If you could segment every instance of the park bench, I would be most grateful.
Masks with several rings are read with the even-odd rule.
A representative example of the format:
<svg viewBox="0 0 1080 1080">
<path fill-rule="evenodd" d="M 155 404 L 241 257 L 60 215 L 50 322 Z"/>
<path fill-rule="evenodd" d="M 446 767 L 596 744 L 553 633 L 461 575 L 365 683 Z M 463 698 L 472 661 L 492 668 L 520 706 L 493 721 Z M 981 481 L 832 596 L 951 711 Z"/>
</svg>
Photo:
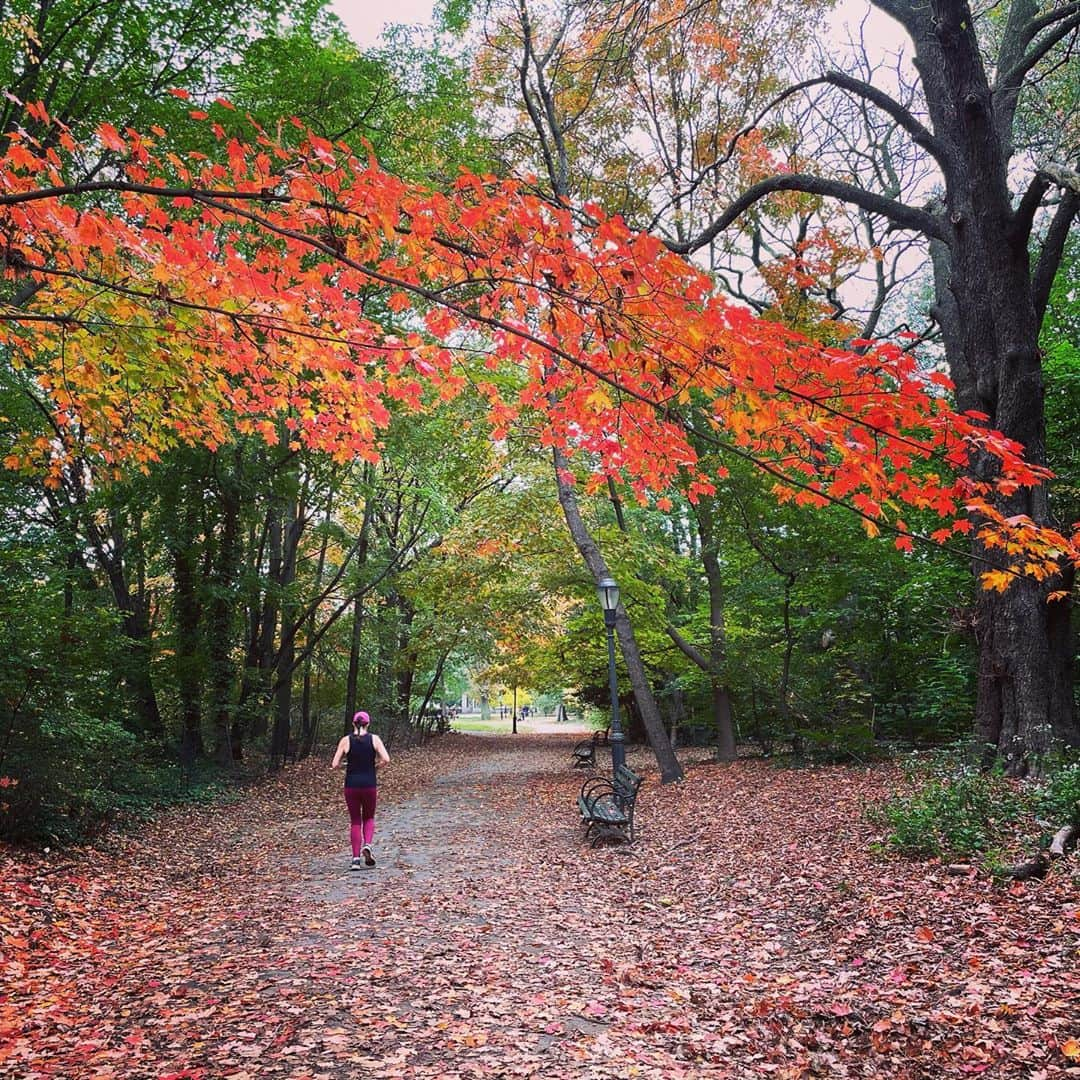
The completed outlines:
<svg viewBox="0 0 1080 1080">
<path fill-rule="evenodd" d="M 578 797 L 578 808 L 586 828 L 586 838 L 591 837 L 593 848 L 603 839 L 608 838 L 632 841 L 634 813 L 637 794 L 643 778 L 624 764 L 616 768 L 612 778 L 594 776 L 585 781 Z"/>
<path fill-rule="evenodd" d="M 609 728 L 601 731 L 595 731 L 591 737 L 576 744 L 572 751 L 572 760 L 574 767 L 589 768 L 595 767 L 596 761 L 596 747 L 608 744 L 609 736 Z"/>
</svg>

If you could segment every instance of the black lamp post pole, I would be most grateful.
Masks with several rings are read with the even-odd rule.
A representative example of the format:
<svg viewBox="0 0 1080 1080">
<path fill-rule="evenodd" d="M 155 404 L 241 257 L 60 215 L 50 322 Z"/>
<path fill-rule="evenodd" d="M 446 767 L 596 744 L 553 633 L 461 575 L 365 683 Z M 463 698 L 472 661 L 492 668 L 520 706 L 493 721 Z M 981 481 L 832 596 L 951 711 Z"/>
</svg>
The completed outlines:
<svg viewBox="0 0 1080 1080">
<path fill-rule="evenodd" d="M 604 609 L 604 617 L 607 634 L 609 665 L 609 679 L 612 713 L 610 739 L 612 750 L 613 771 L 625 765 L 625 752 L 624 737 L 621 726 L 618 697 L 618 688 L 615 653 L 614 632 L 616 621 L 616 609 Z"/>
</svg>

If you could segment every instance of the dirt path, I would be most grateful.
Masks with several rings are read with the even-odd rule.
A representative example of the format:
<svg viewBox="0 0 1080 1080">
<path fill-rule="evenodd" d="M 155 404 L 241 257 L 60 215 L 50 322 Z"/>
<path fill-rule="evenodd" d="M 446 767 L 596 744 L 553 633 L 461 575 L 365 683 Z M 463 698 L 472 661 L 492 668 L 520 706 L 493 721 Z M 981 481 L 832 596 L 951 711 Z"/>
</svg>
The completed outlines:
<svg viewBox="0 0 1080 1080">
<path fill-rule="evenodd" d="M 552 752 L 549 748 L 520 750 L 503 745 L 439 776 L 420 792 L 398 803 L 385 798 L 377 815 L 377 835 L 374 847 L 378 860 L 375 870 L 352 871 L 342 847 L 345 817 L 324 816 L 292 822 L 283 840 L 294 852 L 285 862 L 292 868 L 305 899 L 318 898 L 337 905 L 352 900 L 370 904 L 386 889 L 402 890 L 482 865 L 484 873 L 500 873 L 507 860 L 480 842 L 492 814 L 505 813 L 505 799 L 491 797 L 498 787 L 512 794 L 515 788 L 528 784 L 533 776 L 552 766 Z"/>
<path fill-rule="evenodd" d="M 176 812 L 112 846 L 39 857 L 0 853 L 0 1077 L 24 1080 L 392 1080 L 535 1077 L 550 1080 L 813 1078 L 917 1080 L 971 1075 L 1037 1080 L 1075 1075 L 1080 1054 L 1080 881 L 1062 872 L 1040 884 L 1003 891 L 986 880 L 875 856 L 864 803 L 888 790 L 890 774 L 862 769 L 784 770 L 762 762 L 693 766 L 684 785 L 660 789 L 646 750 L 632 748 L 631 763 L 648 774 L 640 799 L 641 835 L 632 847 L 584 848 L 573 802 L 581 776 L 568 765 L 572 737 L 446 737 L 420 751 L 397 756 L 381 790 L 374 871 L 350 871 L 340 777 L 314 761 L 230 805 Z"/>
</svg>

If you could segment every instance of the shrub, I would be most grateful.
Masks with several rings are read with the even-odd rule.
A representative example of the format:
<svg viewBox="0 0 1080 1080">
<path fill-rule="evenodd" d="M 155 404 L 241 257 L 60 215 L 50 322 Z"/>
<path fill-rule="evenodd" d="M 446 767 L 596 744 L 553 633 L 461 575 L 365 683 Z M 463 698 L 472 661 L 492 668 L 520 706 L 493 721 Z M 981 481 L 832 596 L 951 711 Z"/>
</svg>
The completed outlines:
<svg viewBox="0 0 1080 1080">
<path fill-rule="evenodd" d="M 1032 800 L 1035 811 L 1052 826 L 1080 825 L 1080 756 L 1074 755 L 1051 763 L 1046 776 L 1032 791 Z"/>
<path fill-rule="evenodd" d="M 1080 756 L 1061 757 L 1048 763 L 1045 777 L 1038 782 L 1013 786 L 997 772 L 983 772 L 959 762 L 954 753 L 916 766 L 910 778 L 916 787 L 910 794 L 896 795 L 870 812 L 873 819 L 889 828 L 885 844 L 894 851 L 913 857 L 983 855 L 983 862 L 992 870 L 1008 837 L 1008 826 L 1027 814 L 1053 829 L 1068 824 L 1080 825 Z"/>
<path fill-rule="evenodd" d="M 929 775 L 911 795 L 895 795 L 875 811 L 875 816 L 888 827 L 887 846 L 901 853 L 913 857 L 966 856 L 989 850 L 1002 835 L 1008 823 L 1016 820 L 1023 808 L 1023 799 L 1000 774 L 963 770 L 950 774 L 932 766 Z"/>
</svg>

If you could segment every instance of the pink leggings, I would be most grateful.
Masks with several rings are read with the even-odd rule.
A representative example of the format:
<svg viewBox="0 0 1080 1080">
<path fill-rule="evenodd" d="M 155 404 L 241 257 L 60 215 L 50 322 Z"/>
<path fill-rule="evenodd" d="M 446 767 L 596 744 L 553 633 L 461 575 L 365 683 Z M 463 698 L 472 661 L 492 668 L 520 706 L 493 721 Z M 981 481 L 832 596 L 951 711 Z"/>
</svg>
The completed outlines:
<svg viewBox="0 0 1080 1080">
<path fill-rule="evenodd" d="M 353 857 L 359 857 L 362 846 L 370 846 L 374 833 L 377 789 L 373 787 L 345 787 L 344 795 L 350 818 L 350 838 Z"/>
</svg>

